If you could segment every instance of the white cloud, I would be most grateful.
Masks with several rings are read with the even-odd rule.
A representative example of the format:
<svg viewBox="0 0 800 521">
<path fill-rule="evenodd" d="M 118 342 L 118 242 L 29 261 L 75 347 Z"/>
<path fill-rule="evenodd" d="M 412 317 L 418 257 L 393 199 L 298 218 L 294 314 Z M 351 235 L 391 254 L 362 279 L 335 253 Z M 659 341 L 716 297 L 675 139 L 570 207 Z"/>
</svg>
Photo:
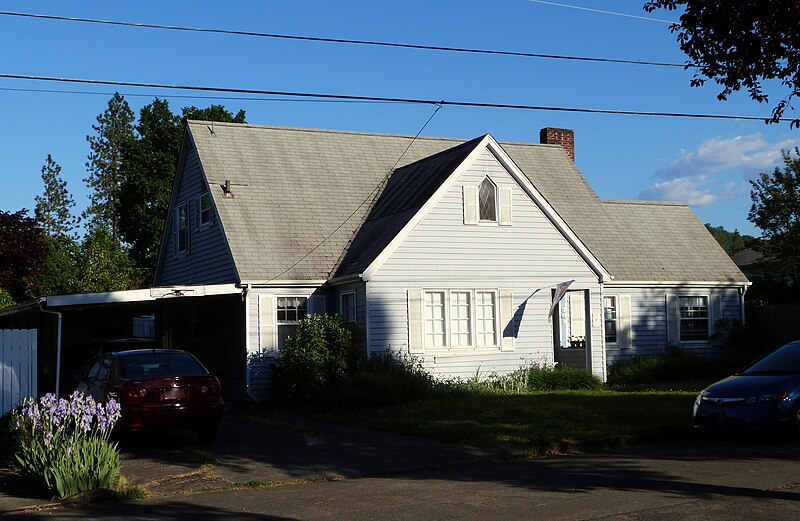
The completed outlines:
<svg viewBox="0 0 800 521">
<path fill-rule="evenodd" d="M 775 143 L 768 143 L 760 133 L 743 136 L 738 136 L 731 138 L 712 138 L 705 141 L 694 152 L 683 149 L 679 152 L 679 157 L 668 167 L 655 173 L 655 177 L 659 179 L 672 180 L 711 174 L 725 170 L 734 170 L 748 177 L 762 171 L 770 171 L 777 165 L 781 164 L 781 150 L 790 148 L 800 144 L 800 140 L 790 139 Z"/>
<path fill-rule="evenodd" d="M 657 183 L 650 188 L 636 195 L 637 199 L 653 200 L 674 201 L 685 202 L 693 206 L 706 206 L 718 200 L 719 196 L 711 193 L 707 188 L 708 182 L 706 176 L 697 176 L 689 178 L 681 178 L 673 179 Z"/>
</svg>

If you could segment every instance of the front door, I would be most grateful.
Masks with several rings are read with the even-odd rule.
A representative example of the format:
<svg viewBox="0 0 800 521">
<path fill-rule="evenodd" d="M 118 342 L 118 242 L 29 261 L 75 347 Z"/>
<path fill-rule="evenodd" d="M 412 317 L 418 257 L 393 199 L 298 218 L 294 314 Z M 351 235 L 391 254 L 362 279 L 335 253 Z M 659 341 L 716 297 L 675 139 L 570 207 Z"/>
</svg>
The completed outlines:
<svg viewBox="0 0 800 521">
<path fill-rule="evenodd" d="M 568 291 L 558 304 L 554 313 L 553 326 L 554 359 L 558 366 L 587 370 L 587 313 L 586 309 L 587 299 L 586 290 L 576 290 Z"/>
</svg>

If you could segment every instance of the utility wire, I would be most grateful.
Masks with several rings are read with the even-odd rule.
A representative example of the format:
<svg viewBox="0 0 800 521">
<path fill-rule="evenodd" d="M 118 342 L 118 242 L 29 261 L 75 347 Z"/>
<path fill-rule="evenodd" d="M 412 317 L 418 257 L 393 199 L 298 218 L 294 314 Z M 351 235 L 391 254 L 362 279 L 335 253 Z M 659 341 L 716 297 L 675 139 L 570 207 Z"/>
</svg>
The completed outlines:
<svg viewBox="0 0 800 521">
<path fill-rule="evenodd" d="M 275 280 L 282 276 L 294 268 L 307 258 L 347 224 L 365 205 L 372 205 L 376 198 L 380 195 L 382 188 L 392 175 L 396 168 L 413 144 L 442 107 L 440 103 L 434 111 L 412 139 L 393 165 L 379 183 L 353 211 L 350 215 L 346 218 L 332 231 L 304 255 L 290 266 L 264 283 L 266 284 Z M 349 239 L 351 243 L 354 236 Z M 366 215 L 361 223 L 366 219 Z"/>
<path fill-rule="evenodd" d="M 572 5 L 542 0 L 528 0 L 531 2 L 540 4 L 586 11 L 623 17 L 662 23 L 671 24 L 678 23 L 668 20 L 655 18 L 611 11 L 603 10 L 581 6 Z"/>
<path fill-rule="evenodd" d="M 483 102 L 436 100 L 413 98 L 404 98 L 318 93 L 312 93 L 235 88 L 177 85 L 134 82 L 54 77 L 0 73 L 0 78 L 40 81 L 136 87 L 245 94 L 272 96 L 288 96 L 302 98 L 313 98 L 331 100 L 367 101 L 376 102 L 454 106 L 477 108 L 492 108 L 541 111 L 619 115 L 666 117 L 708 119 L 790 122 L 794 120 L 787 118 L 773 120 L 769 117 L 711 114 L 604 109 L 546 106 Z"/>
<path fill-rule="evenodd" d="M 413 44 L 405 43 L 306 36 L 221 29 L 179 26 L 84 18 L 5 11 L 0 11 L 0 15 L 62 21 L 100 24 L 109 25 L 167 30 L 268 38 L 343 44 L 363 45 L 437 51 L 531 58 L 566 60 L 577 61 L 686 68 L 685 64 L 650 61 L 562 55 L 509 51 Z"/>
</svg>

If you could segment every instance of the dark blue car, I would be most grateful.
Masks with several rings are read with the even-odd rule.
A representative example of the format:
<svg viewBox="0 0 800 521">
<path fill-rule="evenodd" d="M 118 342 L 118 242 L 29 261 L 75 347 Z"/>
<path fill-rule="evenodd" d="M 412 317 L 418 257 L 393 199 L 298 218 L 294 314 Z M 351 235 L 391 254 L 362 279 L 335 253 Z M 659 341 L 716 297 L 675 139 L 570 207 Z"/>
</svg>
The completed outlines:
<svg viewBox="0 0 800 521">
<path fill-rule="evenodd" d="M 741 429 L 771 427 L 784 428 L 800 434 L 800 341 L 795 341 L 787 344 L 749 365 L 741 371 L 708 387 L 699 394 L 695 402 L 693 423 L 696 427 Z"/>
</svg>

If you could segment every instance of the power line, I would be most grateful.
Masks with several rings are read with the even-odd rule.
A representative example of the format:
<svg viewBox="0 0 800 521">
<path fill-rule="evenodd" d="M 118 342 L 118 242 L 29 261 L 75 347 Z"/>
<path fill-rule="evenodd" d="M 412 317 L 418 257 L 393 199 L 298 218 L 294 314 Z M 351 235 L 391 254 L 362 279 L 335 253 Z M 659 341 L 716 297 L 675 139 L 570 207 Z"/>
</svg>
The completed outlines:
<svg viewBox="0 0 800 521">
<path fill-rule="evenodd" d="M 406 43 L 305 36 L 210 28 L 204 28 L 107 20 L 28 13 L 5 11 L 0 11 L 0 15 L 7 16 L 109 25 L 166 30 L 231 35 L 329 43 L 363 45 L 449 52 L 532 58 L 568 60 L 575 61 L 655 66 L 685 68 L 685 64 L 652 61 L 589 57 L 495 50 L 415 44 Z"/>
<path fill-rule="evenodd" d="M 668 20 L 649 17 L 639 15 L 635 15 L 586 7 L 560 3 L 543 0 L 528 0 L 531 2 L 540 4 L 586 11 L 617 16 L 662 23 L 675 24 L 675 22 Z"/>
<path fill-rule="evenodd" d="M 0 78 L 39 81 L 121 86 L 213 92 L 233 93 L 272 96 L 288 96 L 300 98 L 308 98 L 412 104 L 455 106 L 475 108 L 490 108 L 599 114 L 710 119 L 788 122 L 794 121 L 788 118 L 773 120 L 768 117 L 710 114 L 625 110 L 617 109 L 601 109 L 545 106 L 483 102 L 436 100 L 413 98 L 404 98 L 318 93 L 313 93 L 235 88 L 177 85 L 103 80 L 38 76 L 0 73 Z"/>
</svg>

